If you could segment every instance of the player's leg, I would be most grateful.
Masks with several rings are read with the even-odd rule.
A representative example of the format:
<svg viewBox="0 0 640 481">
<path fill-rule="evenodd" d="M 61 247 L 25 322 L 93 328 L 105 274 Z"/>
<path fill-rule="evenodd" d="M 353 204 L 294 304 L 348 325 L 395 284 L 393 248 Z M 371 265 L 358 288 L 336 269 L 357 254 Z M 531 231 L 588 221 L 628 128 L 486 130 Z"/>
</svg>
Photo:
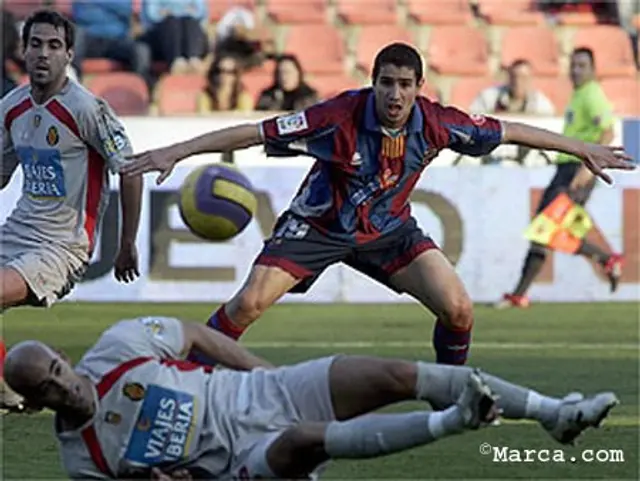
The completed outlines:
<svg viewBox="0 0 640 481">
<path fill-rule="evenodd" d="M 273 236 L 266 242 L 262 251 L 256 260 L 244 285 L 231 299 L 216 310 L 208 320 L 207 325 L 234 339 L 238 339 L 249 326 L 256 320 L 272 305 L 288 292 L 304 293 L 328 266 L 341 260 L 344 256 L 347 250 L 344 244 L 330 240 L 299 218 L 285 214 L 275 226 Z M 200 353 L 195 351 L 188 356 L 192 361 L 212 365 L 214 361 L 205 357 Z"/>
<path fill-rule="evenodd" d="M 16 269 L 9 267 L 2 267 L 0 270 L 0 312 L 9 308 L 26 304 L 29 297 L 30 291 L 28 284 L 22 275 Z"/>
<path fill-rule="evenodd" d="M 283 379 L 293 401 L 301 410 L 301 422 L 278 436 L 270 436 L 261 472 L 256 473 L 250 466 L 245 466 L 251 475 L 259 474 L 266 477 L 297 477 L 307 475 L 327 459 L 352 458 L 367 458 L 390 454 L 433 442 L 441 438 L 477 428 L 493 420 L 496 414 L 496 404 L 506 418 L 537 420 L 557 440 L 563 443 L 570 442 L 588 427 L 597 426 L 617 402 L 615 395 L 604 393 L 589 399 L 574 398 L 555 399 L 490 375 L 481 374 L 469 368 L 389 359 L 344 356 L 334 358 L 330 365 L 327 383 L 326 360 L 311 361 L 288 369 Z M 413 399 L 425 400 L 443 411 L 418 411 L 400 414 L 367 414 L 377 409 L 399 401 Z M 322 404 L 322 390 L 328 390 L 335 418 L 322 420 Z M 317 408 L 311 407 L 318 396 L 321 400 Z M 309 420 L 304 413 L 310 413 Z"/>
<path fill-rule="evenodd" d="M 391 234 L 370 245 L 359 248 L 349 265 L 377 280 L 400 293 L 406 293 L 417 299 L 437 317 L 433 335 L 433 342 L 438 362 L 449 364 L 464 364 L 467 358 L 473 321 L 472 303 L 462 283 L 450 262 L 430 238 L 424 235 L 413 218 Z"/>
</svg>

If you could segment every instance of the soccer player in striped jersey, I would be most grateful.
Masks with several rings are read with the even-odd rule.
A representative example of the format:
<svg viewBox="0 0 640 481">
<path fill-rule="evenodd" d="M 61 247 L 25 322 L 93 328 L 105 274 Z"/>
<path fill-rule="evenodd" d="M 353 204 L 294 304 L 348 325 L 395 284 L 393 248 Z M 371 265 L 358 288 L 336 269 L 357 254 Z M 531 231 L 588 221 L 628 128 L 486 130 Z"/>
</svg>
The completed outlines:
<svg viewBox="0 0 640 481">
<path fill-rule="evenodd" d="M 610 181 L 603 168 L 633 169 L 626 154 L 618 149 L 587 143 L 523 124 L 470 115 L 419 96 L 424 80 L 422 60 L 414 48 L 404 44 L 392 44 L 380 50 L 374 62 L 373 87 L 347 92 L 303 111 L 266 120 L 257 125 L 241 125 L 206 134 L 185 142 L 139 154 L 122 172 L 134 175 L 155 170 L 161 172 L 158 183 L 166 178 L 176 163 L 192 155 L 208 152 L 223 152 L 264 144 L 269 155 L 307 155 L 317 159 L 289 208 L 279 219 L 272 235 L 257 258 L 245 284 L 231 300 L 216 311 L 208 321 L 209 326 L 236 338 L 269 307 L 286 293 L 306 291 L 328 266 L 342 262 L 399 293 L 406 293 L 417 299 L 437 316 L 433 337 L 437 362 L 449 364 L 464 364 L 467 359 L 473 321 L 472 302 L 453 266 L 430 237 L 422 232 L 411 214 L 409 197 L 421 173 L 444 148 L 468 155 L 486 155 L 502 143 L 513 143 L 539 149 L 560 151 L 572 154 L 598 175 Z M 208 362 L 194 352 L 193 360 Z"/>
<path fill-rule="evenodd" d="M 24 52 L 30 83 L 12 91 L 1 100 L 3 154 L 0 169 L 0 187 L 6 187 L 19 164 L 22 168 L 23 176 L 22 194 L 11 214 L 0 228 L 0 311 L 13 307 L 26 305 L 46 307 L 68 294 L 85 273 L 94 250 L 98 231 L 109 197 L 109 171 L 117 173 L 132 150 L 124 128 L 107 104 L 67 76 L 67 68 L 73 57 L 74 26 L 58 12 L 45 10 L 36 12 L 26 21 L 23 31 Z M 115 277 L 124 282 L 132 281 L 138 274 L 135 242 L 139 219 L 142 179 L 138 176 L 129 178 L 121 177 L 121 194 L 123 221 L 120 250 L 115 262 Z M 3 404 L 12 406 L 16 400 L 10 401 L 6 395 Z"/>
</svg>

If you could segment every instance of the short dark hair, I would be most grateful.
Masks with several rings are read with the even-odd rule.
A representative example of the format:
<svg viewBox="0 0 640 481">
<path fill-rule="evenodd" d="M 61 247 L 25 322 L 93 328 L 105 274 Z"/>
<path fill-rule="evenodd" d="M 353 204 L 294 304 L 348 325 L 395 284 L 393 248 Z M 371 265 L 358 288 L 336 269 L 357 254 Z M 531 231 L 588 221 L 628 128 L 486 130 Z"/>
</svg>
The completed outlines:
<svg viewBox="0 0 640 481">
<path fill-rule="evenodd" d="M 72 22 L 59 12 L 47 9 L 43 9 L 35 12 L 26 19 L 22 32 L 23 49 L 27 47 L 33 24 L 49 24 L 57 29 L 61 28 L 64 30 L 64 34 L 66 49 L 69 50 L 74 47 L 75 39 L 75 28 Z"/>
<path fill-rule="evenodd" d="M 528 59 L 521 58 L 517 58 L 519 59 L 514 60 L 509 67 L 509 69 L 513 69 L 517 68 L 521 66 L 531 66 L 531 64 Z"/>
<path fill-rule="evenodd" d="M 573 50 L 572 55 L 573 56 L 577 55 L 578 54 L 582 54 L 587 55 L 590 60 L 592 67 L 595 67 L 595 58 L 594 53 L 592 49 L 588 47 L 578 47 Z"/>
<path fill-rule="evenodd" d="M 373 69 L 373 82 L 375 83 L 382 67 L 389 64 L 399 67 L 406 67 L 414 70 L 416 77 L 416 81 L 420 82 L 424 76 L 422 59 L 418 51 L 410 45 L 403 43 L 393 43 L 383 48 L 375 57 Z"/>
</svg>

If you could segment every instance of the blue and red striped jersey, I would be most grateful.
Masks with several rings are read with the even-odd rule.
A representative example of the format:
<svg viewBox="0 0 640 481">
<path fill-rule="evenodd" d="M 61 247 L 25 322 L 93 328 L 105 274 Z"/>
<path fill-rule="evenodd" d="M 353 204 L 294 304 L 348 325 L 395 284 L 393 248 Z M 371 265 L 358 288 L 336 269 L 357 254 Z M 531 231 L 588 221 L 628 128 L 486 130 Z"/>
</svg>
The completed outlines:
<svg viewBox="0 0 640 481">
<path fill-rule="evenodd" d="M 417 98 L 407 123 L 401 131 L 393 133 L 383 127 L 377 119 L 373 89 L 366 88 L 347 92 L 325 102 L 317 104 L 301 112 L 269 119 L 262 122 L 261 127 L 267 154 L 271 156 L 288 156 L 307 155 L 317 159 L 291 202 L 290 211 L 305 218 L 309 223 L 327 235 L 359 244 L 373 240 L 400 227 L 411 215 L 409 197 L 422 172 L 442 150 L 448 148 L 463 154 L 477 156 L 488 154 L 500 144 L 502 139 L 502 127 L 500 121 L 489 117 L 469 115 L 453 107 L 446 107 L 422 97 Z"/>
</svg>

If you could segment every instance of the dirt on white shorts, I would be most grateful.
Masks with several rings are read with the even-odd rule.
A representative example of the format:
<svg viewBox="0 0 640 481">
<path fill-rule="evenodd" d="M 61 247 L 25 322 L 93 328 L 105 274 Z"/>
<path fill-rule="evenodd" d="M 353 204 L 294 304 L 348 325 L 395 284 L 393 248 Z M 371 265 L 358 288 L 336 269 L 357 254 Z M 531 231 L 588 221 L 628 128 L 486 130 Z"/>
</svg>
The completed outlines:
<svg viewBox="0 0 640 481">
<path fill-rule="evenodd" d="M 44 243 L 37 247 L 26 247 L 12 242 L 8 242 L 0 240 L 0 266 L 4 268 L 11 268 L 17 271 L 27 283 L 33 295 L 28 298 L 28 305 L 48 307 L 68 294 L 84 275 L 88 267 L 88 263 L 82 258 L 73 254 L 67 250 L 53 244 Z"/>
<path fill-rule="evenodd" d="M 330 369 L 336 357 L 332 356 L 285 367 L 269 372 L 264 380 L 253 384 L 266 395 L 261 396 L 254 392 L 252 401 L 255 405 L 251 419 L 245 419 L 239 429 L 240 435 L 236 440 L 233 457 L 227 479 L 240 480 L 271 479 L 275 477 L 267 463 L 267 451 L 273 442 L 289 427 L 306 422 L 332 422 L 335 418 L 331 397 L 329 378 Z M 276 404 L 283 407 L 276 412 L 272 407 Z M 322 466 L 311 478 L 315 479 L 323 468 Z M 274 423 L 270 422 L 265 423 L 264 419 L 279 420 Z"/>
</svg>

